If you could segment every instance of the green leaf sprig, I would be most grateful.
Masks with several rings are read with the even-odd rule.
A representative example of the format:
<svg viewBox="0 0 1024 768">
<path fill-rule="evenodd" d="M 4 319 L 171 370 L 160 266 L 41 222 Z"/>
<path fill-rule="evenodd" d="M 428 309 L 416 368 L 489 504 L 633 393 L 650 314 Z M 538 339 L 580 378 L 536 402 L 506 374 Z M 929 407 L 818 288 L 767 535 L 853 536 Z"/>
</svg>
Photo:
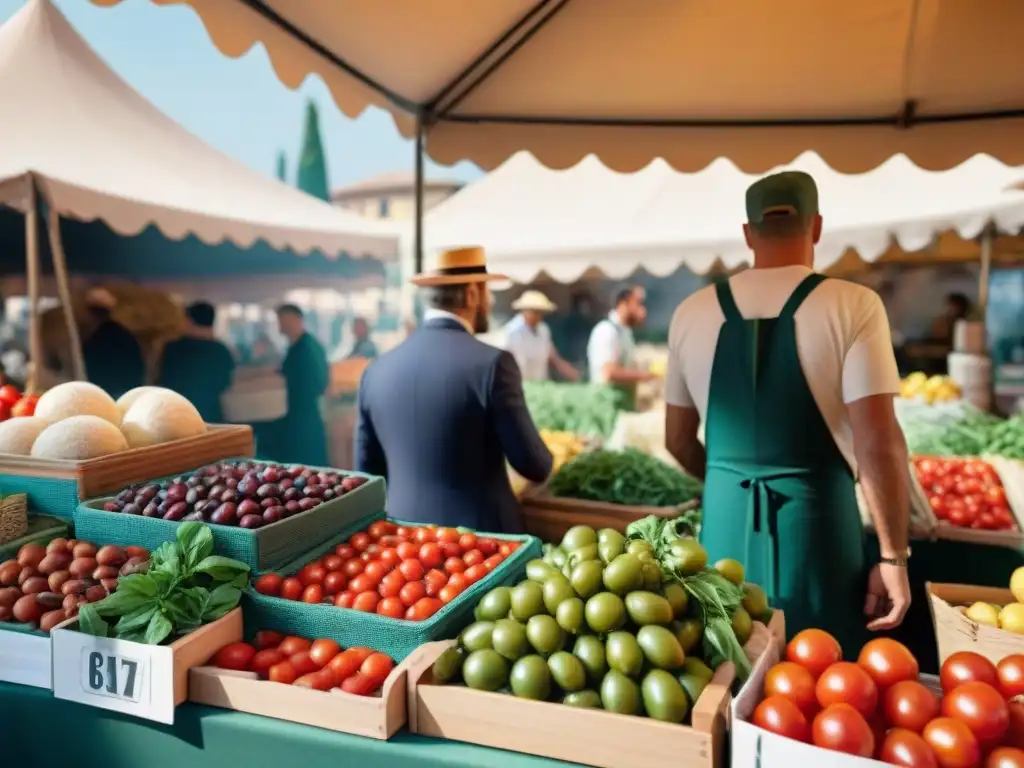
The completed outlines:
<svg viewBox="0 0 1024 768">
<path fill-rule="evenodd" d="M 249 577 L 249 566 L 241 562 L 213 554 L 214 544 L 210 527 L 196 521 L 178 524 L 175 542 L 164 542 L 152 553 L 147 571 L 119 578 L 116 592 L 97 602 L 81 606 L 79 613 L 79 629 L 86 634 L 154 645 L 171 641 L 224 616 L 237 606 Z"/>
</svg>

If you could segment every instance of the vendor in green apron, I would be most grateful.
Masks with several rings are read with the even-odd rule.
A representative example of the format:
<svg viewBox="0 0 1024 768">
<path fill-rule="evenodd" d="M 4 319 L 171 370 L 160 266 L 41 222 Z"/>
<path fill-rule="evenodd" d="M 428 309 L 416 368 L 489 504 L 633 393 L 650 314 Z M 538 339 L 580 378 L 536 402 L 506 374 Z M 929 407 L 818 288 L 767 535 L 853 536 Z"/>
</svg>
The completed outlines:
<svg viewBox="0 0 1024 768">
<path fill-rule="evenodd" d="M 806 173 L 784 172 L 763 178 L 747 189 L 745 237 L 754 254 L 754 267 L 688 297 L 675 312 L 669 334 L 669 363 L 666 381 L 666 447 L 692 474 L 705 479 L 702 540 L 711 562 L 730 557 L 745 564 L 747 580 L 764 586 L 774 607 L 784 610 L 789 634 L 815 626 L 835 634 L 850 659 L 872 630 L 890 629 L 901 622 L 910 604 L 907 562 L 909 468 L 906 445 L 892 403 L 900 385 L 885 311 L 879 297 L 869 288 L 813 273 L 814 249 L 822 229 L 816 184 Z M 857 470 L 881 546 L 882 562 L 867 564 L 855 487 Z M 702 419 L 705 424 L 705 447 L 697 437 Z"/>
<path fill-rule="evenodd" d="M 588 368 L 591 382 L 609 384 L 622 390 L 626 396 L 626 408 L 635 409 L 637 384 L 655 378 L 650 372 L 637 369 L 635 365 L 635 342 L 632 330 L 641 325 L 646 318 L 645 291 L 642 286 L 629 286 L 619 291 L 615 298 L 615 306 L 606 318 L 597 323 L 591 332 L 587 347 Z"/>
</svg>

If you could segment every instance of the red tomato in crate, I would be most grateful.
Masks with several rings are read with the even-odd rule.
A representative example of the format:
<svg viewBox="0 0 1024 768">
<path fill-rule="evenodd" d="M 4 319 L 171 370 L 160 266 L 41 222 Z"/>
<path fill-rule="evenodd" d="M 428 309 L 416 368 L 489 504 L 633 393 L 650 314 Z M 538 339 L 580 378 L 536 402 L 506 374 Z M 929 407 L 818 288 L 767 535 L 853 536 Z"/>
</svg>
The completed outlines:
<svg viewBox="0 0 1024 768">
<path fill-rule="evenodd" d="M 376 614 L 397 619 L 403 618 L 406 611 L 406 606 L 402 603 L 401 599 L 395 596 L 390 596 L 382 599 L 377 605 Z"/>
<path fill-rule="evenodd" d="M 997 666 L 997 675 L 1000 689 L 1004 696 L 1008 699 L 1024 695 L 1024 654 L 1013 654 L 1003 658 Z"/>
<path fill-rule="evenodd" d="M 986 683 L 974 681 L 961 684 L 945 695 L 942 702 L 942 712 L 944 716 L 959 720 L 968 726 L 980 742 L 989 743 L 996 742 L 1003 737 L 1009 726 L 1009 712 L 1002 694 L 994 687 Z"/>
<path fill-rule="evenodd" d="M 424 577 L 424 581 L 427 597 L 436 597 L 439 592 L 448 583 L 448 576 L 442 571 L 435 569 L 431 569 Z M 469 580 L 469 571 L 467 570 L 466 575 Z"/>
<path fill-rule="evenodd" d="M 398 566 L 401 560 L 395 548 L 387 547 L 381 550 L 378 556 L 379 561 L 387 566 L 389 570 L 390 570 Z"/>
<path fill-rule="evenodd" d="M 477 582 L 486 577 L 489 572 L 487 567 L 482 563 L 472 566 L 465 571 L 464 575 L 468 583 L 472 584 Z"/>
<path fill-rule="evenodd" d="M 421 546 L 418 555 L 420 562 L 427 568 L 437 568 L 441 566 L 444 561 L 441 547 L 436 543 L 426 543 Z"/>
<path fill-rule="evenodd" d="M 320 667 L 312 658 L 309 651 L 301 651 L 290 656 L 288 660 L 292 665 L 297 675 L 302 676 L 318 671 Z"/>
<path fill-rule="evenodd" d="M 444 563 L 444 570 L 450 574 L 458 572 L 460 573 L 465 571 L 467 567 L 463 560 L 457 557 L 449 557 Z"/>
<path fill-rule="evenodd" d="M 367 532 L 372 539 L 379 540 L 383 537 L 393 535 L 397 527 L 394 523 L 386 520 L 377 520 L 368 527 Z"/>
<path fill-rule="evenodd" d="M 463 590 L 459 587 L 448 584 L 439 591 L 438 598 L 442 603 L 446 605 L 456 598 Z"/>
<path fill-rule="evenodd" d="M 253 583 L 254 588 L 261 594 L 275 597 L 280 595 L 284 579 L 279 574 L 273 573 L 267 573 L 256 579 Z"/>
<path fill-rule="evenodd" d="M 319 584 L 311 584 L 304 589 L 301 598 L 302 602 L 309 604 L 316 604 L 321 602 L 324 596 L 322 586 Z"/>
<path fill-rule="evenodd" d="M 940 670 L 940 681 L 943 692 L 948 693 L 958 686 L 966 682 L 977 681 L 986 683 L 996 688 L 1000 687 L 996 667 L 986 658 L 976 653 L 963 651 L 951 654 L 942 664 Z"/>
<path fill-rule="evenodd" d="M 422 563 L 418 560 L 413 558 L 409 558 L 402 561 L 398 568 L 404 578 L 409 582 L 418 581 L 424 577 L 425 571 Z"/>
<path fill-rule="evenodd" d="M 999 747 L 992 751 L 989 755 L 985 763 L 985 768 L 1024 768 L 1024 750 L 1012 747 Z"/>
<path fill-rule="evenodd" d="M 880 761 L 905 768 L 938 768 L 938 764 L 931 748 L 918 733 L 904 729 L 894 728 L 883 736 L 877 757 Z"/>
<path fill-rule="evenodd" d="M 286 655 L 281 651 L 277 649 L 269 649 L 258 651 L 253 657 L 250 663 L 249 670 L 259 675 L 266 679 L 269 669 L 273 666 L 287 660 Z"/>
<path fill-rule="evenodd" d="M 336 656 L 342 651 L 337 642 L 329 639 L 317 639 L 313 643 L 309 652 L 310 657 L 319 668 L 323 668 Z"/>
<path fill-rule="evenodd" d="M 465 533 L 460 536 L 459 541 L 460 548 L 465 552 L 467 552 L 475 549 L 477 545 L 477 536 L 473 533 Z"/>
<path fill-rule="evenodd" d="M 367 696 L 375 692 L 384 682 L 383 678 L 375 678 L 358 673 L 344 680 L 340 687 L 343 692 L 361 696 Z"/>
<path fill-rule="evenodd" d="M 39 399 L 39 395 L 26 395 L 10 407 L 10 417 L 16 417 L 33 416 Z"/>
<path fill-rule="evenodd" d="M 459 543 L 460 535 L 456 529 L 452 528 L 438 528 L 436 534 L 436 541 L 442 543 Z"/>
<path fill-rule="evenodd" d="M 335 549 L 335 554 L 344 561 L 350 560 L 357 554 L 354 548 L 347 544 L 340 544 Z"/>
<path fill-rule="evenodd" d="M 299 580 L 304 586 L 308 587 L 315 584 L 318 585 L 322 583 L 328 571 L 320 561 L 314 561 L 301 569 L 298 575 Z"/>
<path fill-rule="evenodd" d="M 366 565 L 362 560 L 357 557 L 346 561 L 342 567 L 341 572 L 348 578 L 354 578 L 362 574 Z"/>
<path fill-rule="evenodd" d="M 812 741 L 816 746 L 857 756 L 869 758 L 873 756 L 875 749 L 875 737 L 868 723 L 860 713 L 848 704 L 840 703 L 825 708 L 816 716 L 812 724 Z"/>
<path fill-rule="evenodd" d="M 331 571 L 326 576 L 323 583 L 323 590 L 325 595 L 332 596 L 341 592 L 347 587 L 347 577 L 339 571 Z"/>
<path fill-rule="evenodd" d="M 922 735 L 934 753 L 940 768 L 977 768 L 980 764 L 982 754 L 980 745 L 970 729 L 964 723 L 951 718 L 942 717 L 932 720 L 925 728 Z"/>
<path fill-rule="evenodd" d="M 310 650 L 312 643 L 307 639 L 295 636 L 286 636 L 278 646 L 279 651 L 287 656 L 291 656 L 297 653 Z"/>
<path fill-rule="evenodd" d="M 430 597 L 423 597 L 406 610 L 405 619 L 413 621 L 422 621 L 430 617 L 443 607 L 442 602 L 438 599 Z"/>
<path fill-rule="evenodd" d="M 352 606 L 356 610 L 371 613 L 375 612 L 380 601 L 379 595 L 373 591 L 365 591 L 360 593 L 356 596 Z"/>
<path fill-rule="evenodd" d="M 275 631 L 265 630 L 261 630 L 256 633 L 254 640 L 254 645 L 258 652 L 271 648 L 277 648 L 284 638 L 284 635 Z"/>
<path fill-rule="evenodd" d="M 423 544 L 435 541 L 435 534 L 433 529 L 426 527 L 419 527 L 414 529 L 411 536 L 411 540 L 422 546 Z"/>
<path fill-rule="evenodd" d="M 356 595 L 353 591 L 345 591 L 344 592 L 337 594 L 334 599 L 334 606 L 342 608 L 352 608 Z"/>
<path fill-rule="evenodd" d="M 792 701 L 784 697 L 778 696 L 769 696 L 759 703 L 754 712 L 752 720 L 756 726 L 781 736 L 803 742 L 810 741 L 810 729 L 806 717 Z"/>
<path fill-rule="evenodd" d="M 877 707 L 878 699 L 878 689 L 873 679 L 864 669 L 851 662 L 837 662 L 825 670 L 817 680 L 815 692 L 818 702 L 823 709 L 840 703 L 849 705 L 866 718 L 871 716 Z"/>
<path fill-rule="evenodd" d="M 781 662 L 769 669 L 765 676 L 763 694 L 765 698 L 780 696 L 788 699 L 794 703 L 806 716 L 816 714 L 818 707 L 815 691 L 815 680 L 812 674 L 805 668 L 793 662 Z"/>
<path fill-rule="evenodd" d="M 238 642 L 226 645 L 218 651 L 213 660 L 214 666 L 224 669 L 240 671 L 247 671 L 258 650 L 248 643 Z"/>
<path fill-rule="evenodd" d="M 379 584 L 392 568 L 383 562 L 376 560 L 367 564 L 364 570 L 364 575 L 372 579 L 375 584 Z"/>
<path fill-rule="evenodd" d="M 466 566 L 470 567 L 483 563 L 485 559 L 484 555 L 479 549 L 474 549 L 466 552 L 463 556 L 463 560 Z"/>
<path fill-rule="evenodd" d="M 396 551 L 403 562 L 413 559 L 418 555 L 419 547 L 411 541 L 404 541 L 396 546 Z"/>
<path fill-rule="evenodd" d="M 421 581 L 409 581 L 400 589 L 399 596 L 405 606 L 410 607 L 419 600 L 426 596 L 426 585 Z"/>
<path fill-rule="evenodd" d="M 288 577 L 282 583 L 280 597 L 291 600 L 299 600 L 303 592 L 304 587 L 302 583 L 299 579 L 292 577 Z"/>
<path fill-rule="evenodd" d="M 905 680 L 916 681 L 919 675 L 919 664 L 907 647 L 897 641 L 887 638 L 874 638 L 864 645 L 858 657 L 857 664 L 869 674 L 881 690 Z"/>
<path fill-rule="evenodd" d="M 0 402 L 11 408 L 22 399 L 22 395 L 14 385 L 7 384 L 0 387 Z"/>
<path fill-rule="evenodd" d="M 378 587 L 378 591 L 382 598 L 394 597 L 399 595 L 401 588 L 407 581 L 400 571 L 396 570 L 386 575 Z"/>
<path fill-rule="evenodd" d="M 835 638 L 823 630 L 813 629 L 808 629 L 800 632 L 791 639 L 786 647 L 786 659 L 808 669 L 813 676 L 817 677 L 826 669 L 833 664 L 841 660 L 842 656 L 841 648 Z"/>
<path fill-rule="evenodd" d="M 499 544 L 496 540 L 488 538 L 478 538 L 477 543 L 477 547 L 486 558 L 498 553 Z"/>
<path fill-rule="evenodd" d="M 361 665 L 359 671 L 360 673 L 369 677 L 373 677 L 386 678 L 390 673 L 394 667 L 394 662 L 390 657 L 385 654 L 377 652 L 372 654 L 365 659 Z"/>
<path fill-rule="evenodd" d="M 286 660 L 274 665 L 270 667 L 267 676 L 270 681 L 286 684 L 290 685 L 295 682 L 298 676 L 294 667 L 291 662 Z"/>
<path fill-rule="evenodd" d="M 358 552 L 364 552 L 373 542 L 372 538 L 366 532 L 361 532 L 353 535 L 349 540 L 349 545 Z"/>
<path fill-rule="evenodd" d="M 941 705 L 940 698 L 924 685 L 914 680 L 904 680 L 888 688 L 883 694 L 882 709 L 886 722 L 893 727 L 920 733 L 931 720 L 939 716 Z"/>
<path fill-rule="evenodd" d="M 323 565 L 328 572 L 334 572 L 340 570 L 344 564 L 344 559 L 335 554 L 333 555 L 329 555 L 323 558 Z"/>
</svg>

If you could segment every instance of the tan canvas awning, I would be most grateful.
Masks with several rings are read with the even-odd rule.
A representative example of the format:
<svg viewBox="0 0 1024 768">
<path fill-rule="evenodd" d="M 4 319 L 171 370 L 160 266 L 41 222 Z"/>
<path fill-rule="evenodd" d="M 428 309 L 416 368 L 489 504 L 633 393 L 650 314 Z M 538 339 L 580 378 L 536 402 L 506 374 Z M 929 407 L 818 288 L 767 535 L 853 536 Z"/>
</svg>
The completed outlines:
<svg viewBox="0 0 1024 768">
<path fill-rule="evenodd" d="M 418 115 L 424 119 L 429 156 L 444 164 L 467 158 L 490 170 L 523 148 L 551 168 L 567 168 L 592 152 L 614 171 L 635 171 L 660 156 L 679 171 L 697 171 L 724 155 L 747 172 L 760 172 L 812 149 L 839 171 L 861 173 L 902 152 L 924 169 L 947 169 L 982 151 L 1012 165 L 1024 164 L 1024 67 L 1020 66 L 1024 3 L 1014 0 L 801 0 L 705 2 L 682 0 L 174 0 L 150 0 L 159 5 L 189 4 L 197 11 L 216 47 L 235 58 L 262 42 L 282 83 L 296 88 L 309 73 L 322 77 L 343 112 L 353 118 L 371 104 L 390 110 L 404 136 L 414 135 Z M 91 0 L 98 5 L 116 5 L 122 0 Z"/>
</svg>

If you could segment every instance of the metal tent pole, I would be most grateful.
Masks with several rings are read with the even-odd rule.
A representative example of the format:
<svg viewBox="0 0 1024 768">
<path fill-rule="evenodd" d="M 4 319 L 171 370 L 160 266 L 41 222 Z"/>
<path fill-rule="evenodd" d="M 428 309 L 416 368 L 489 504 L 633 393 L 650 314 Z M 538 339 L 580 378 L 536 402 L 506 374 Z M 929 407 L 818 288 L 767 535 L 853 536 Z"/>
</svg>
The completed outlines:
<svg viewBox="0 0 1024 768">
<path fill-rule="evenodd" d="M 424 216 L 425 134 L 422 118 L 418 118 L 416 125 L 415 152 L 414 235 L 413 274 L 423 272 L 424 258 L 424 245 L 423 238 Z M 414 299 L 414 306 L 417 319 L 422 318 L 422 307 L 417 293 Z"/>
</svg>

